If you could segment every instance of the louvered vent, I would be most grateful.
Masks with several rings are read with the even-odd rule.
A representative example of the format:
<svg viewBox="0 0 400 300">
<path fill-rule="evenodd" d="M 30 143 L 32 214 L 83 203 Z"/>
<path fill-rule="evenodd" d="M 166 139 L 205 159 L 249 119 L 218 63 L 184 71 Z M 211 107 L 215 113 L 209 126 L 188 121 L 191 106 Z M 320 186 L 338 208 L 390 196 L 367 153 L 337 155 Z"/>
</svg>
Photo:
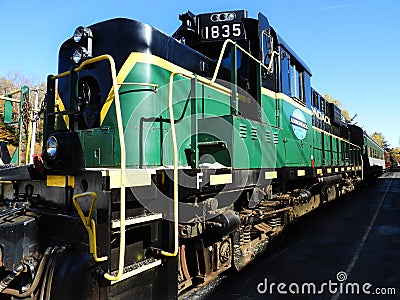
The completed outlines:
<svg viewBox="0 0 400 300">
<path fill-rule="evenodd" d="M 278 137 L 278 133 L 273 133 L 274 144 L 278 144 L 279 140 Z"/>
<path fill-rule="evenodd" d="M 253 140 L 257 140 L 258 138 L 257 133 L 257 129 L 256 127 L 252 127 L 251 130 L 251 137 Z"/>
<path fill-rule="evenodd" d="M 267 143 L 271 143 L 271 132 L 267 130 L 265 133 L 265 138 Z"/>
<path fill-rule="evenodd" d="M 243 124 L 240 124 L 239 127 L 239 133 L 241 138 L 246 139 L 247 137 L 247 126 Z"/>
</svg>

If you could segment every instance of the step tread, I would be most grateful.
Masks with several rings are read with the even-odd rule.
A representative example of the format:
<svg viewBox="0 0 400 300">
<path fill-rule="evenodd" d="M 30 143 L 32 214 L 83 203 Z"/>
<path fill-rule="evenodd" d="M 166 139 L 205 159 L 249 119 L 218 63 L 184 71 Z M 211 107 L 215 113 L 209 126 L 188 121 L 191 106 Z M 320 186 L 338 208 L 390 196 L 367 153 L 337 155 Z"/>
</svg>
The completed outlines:
<svg viewBox="0 0 400 300">
<path fill-rule="evenodd" d="M 121 278 L 119 280 L 115 281 L 111 281 L 111 284 L 115 284 L 126 279 L 139 274 L 146 271 L 161 265 L 162 261 L 161 259 L 149 258 L 144 260 L 143 260 L 123 268 L 123 274 Z M 110 273 L 115 276 L 117 273 L 117 271 Z"/>
<path fill-rule="evenodd" d="M 143 223 L 160 219 L 162 218 L 162 214 L 160 213 L 149 213 L 151 214 L 147 214 L 131 217 L 126 218 L 126 226 Z M 111 227 L 114 228 L 119 228 L 120 226 L 120 219 L 115 219 L 111 221 Z"/>
</svg>

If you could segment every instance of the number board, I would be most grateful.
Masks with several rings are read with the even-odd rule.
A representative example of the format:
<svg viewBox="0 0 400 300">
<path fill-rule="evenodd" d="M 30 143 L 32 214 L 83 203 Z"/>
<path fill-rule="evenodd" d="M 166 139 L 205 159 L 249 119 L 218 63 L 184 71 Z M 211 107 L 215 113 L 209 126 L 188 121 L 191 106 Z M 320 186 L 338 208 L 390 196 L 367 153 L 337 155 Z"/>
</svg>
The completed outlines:
<svg viewBox="0 0 400 300">
<path fill-rule="evenodd" d="M 230 12 L 226 12 L 205 14 L 199 15 L 199 23 L 200 33 L 203 40 L 211 41 L 216 40 L 224 40 L 229 39 L 236 40 L 241 39 L 245 37 L 245 31 L 244 26 L 242 22 L 242 18 L 246 17 L 247 13 L 246 11 L 232 11 Z"/>
<path fill-rule="evenodd" d="M 236 39 L 241 38 L 244 36 L 244 31 L 243 24 L 239 23 L 229 23 L 227 24 L 219 24 L 203 26 L 202 29 L 202 38 L 206 40 L 232 39 Z"/>
</svg>

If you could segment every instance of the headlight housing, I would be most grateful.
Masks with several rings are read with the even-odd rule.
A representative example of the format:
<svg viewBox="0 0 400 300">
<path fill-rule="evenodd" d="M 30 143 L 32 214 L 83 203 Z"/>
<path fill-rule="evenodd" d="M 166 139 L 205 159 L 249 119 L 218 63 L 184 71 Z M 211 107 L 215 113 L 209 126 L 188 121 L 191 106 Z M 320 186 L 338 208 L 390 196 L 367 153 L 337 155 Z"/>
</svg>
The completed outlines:
<svg viewBox="0 0 400 300">
<path fill-rule="evenodd" d="M 83 47 L 78 47 L 74 52 L 72 56 L 72 60 L 75 64 L 79 64 L 82 60 L 88 57 L 88 51 Z"/>
<path fill-rule="evenodd" d="M 78 27 L 75 31 L 73 35 L 73 38 L 76 43 L 79 43 L 81 40 L 84 34 L 84 27 L 80 26 L 81 27 Z"/>
<path fill-rule="evenodd" d="M 74 32 L 73 36 L 73 40 L 77 43 L 79 43 L 82 39 L 86 38 L 90 39 L 93 37 L 91 29 L 87 27 L 79 26 Z"/>
<path fill-rule="evenodd" d="M 46 150 L 47 154 L 50 159 L 55 159 L 57 155 L 58 149 L 58 142 L 55 136 L 50 136 L 47 141 L 46 146 Z"/>
<path fill-rule="evenodd" d="M 93 35 L 91 29 L 87 27 L 79 26 L 74 32 L 73 36 L 72 37 L 73 41 L 77 44 L 77 48 L 74 52 L 71 58 L 72 60 L 75 64 L 79 64 L 82 60 L 87 58 L 92 57 L 92 46 L 93 40 L 92 42 Z"/>
<path fill-rule="evenodd" d="M 75 132 L 58 131 L 51 134 L 47 139 L 43 149 L 42 156 L 44 163 L 44 167 L 47 174 L 73 175 L 83 170 L 85 166 L 84 155 L 78 134 Z"/>
</svg>

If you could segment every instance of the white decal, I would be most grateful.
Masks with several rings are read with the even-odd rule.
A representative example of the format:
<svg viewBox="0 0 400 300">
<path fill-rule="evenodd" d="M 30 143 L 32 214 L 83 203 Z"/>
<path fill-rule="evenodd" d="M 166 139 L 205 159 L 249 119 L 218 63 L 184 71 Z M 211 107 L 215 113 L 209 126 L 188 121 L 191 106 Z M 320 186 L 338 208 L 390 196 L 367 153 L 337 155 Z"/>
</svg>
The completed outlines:
<svg viewBox="0 0 400 300">
<path fill-rule="evenodd" d="M 200 183 L 202 183 L 202 178 L 200 177 L 203 177 L 203 173 L 201 172 L 199 173 L 197 173 L 197 189 L 201 188 L 200 187 Z"/>
</svg>

